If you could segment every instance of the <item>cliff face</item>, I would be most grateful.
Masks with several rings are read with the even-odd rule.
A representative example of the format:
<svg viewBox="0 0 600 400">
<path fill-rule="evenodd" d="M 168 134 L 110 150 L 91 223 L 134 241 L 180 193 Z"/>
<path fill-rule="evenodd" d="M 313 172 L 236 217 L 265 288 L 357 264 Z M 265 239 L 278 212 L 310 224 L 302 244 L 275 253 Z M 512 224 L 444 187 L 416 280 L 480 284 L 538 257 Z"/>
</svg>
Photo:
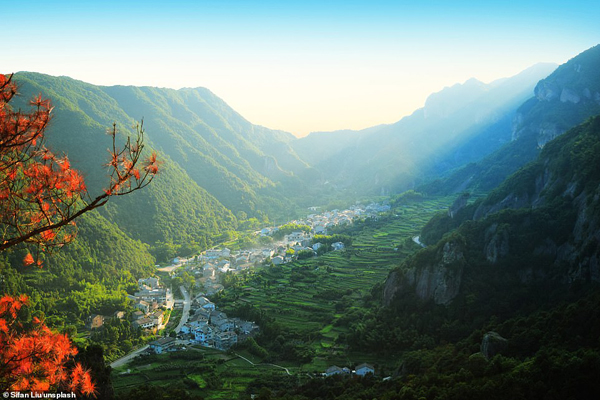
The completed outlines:
<svg viewBox="0 0 600 400">
<path fill-rule="evenodd" d="M 560 135 L 575 124 L 583 122 L 586 118 L 600 112 L 600 80 L 598 74 L 598 67 L 600 63 L 600 46 L 596 46 L 579 55 L 560 67 L 552 74 L 538 83 L 534 90 L 534 98 L 519 109 L 513 121 L 512 140 L 516 140 L 523 136 L 534 135 L 538 147 L 542 147 L 551 140 Z"/>
<path fill-rule="evenodd" d="M 508 225 L 504 225 L 499 228 L 497 223 L 493 223 L 486 231 L 485 235 L 487 243 L 485 247 L 485 256 L 488 261 L 492 263 L 497 263 L 499 259 L 508 255 L 510 250 L 509 239 L 509 229 Z"/>
<path fill-rule="evenodd" d="M 390 274 L 384 287 L 384 304 L 389 305 L 395 295 L 407 291 L 415 291 L 417 296 L 422 300 L 432 300 L 437 304 L 449 304 L 459 292 L 463 273 L 464 265 L 463 243 L 456 239 L 444 243 L 431 250 L 425 248 L 424 252 L 434 252 L 435 256 L 432 262 L 418 263 L 404 271 L 395 271 Z"/>
</svg>

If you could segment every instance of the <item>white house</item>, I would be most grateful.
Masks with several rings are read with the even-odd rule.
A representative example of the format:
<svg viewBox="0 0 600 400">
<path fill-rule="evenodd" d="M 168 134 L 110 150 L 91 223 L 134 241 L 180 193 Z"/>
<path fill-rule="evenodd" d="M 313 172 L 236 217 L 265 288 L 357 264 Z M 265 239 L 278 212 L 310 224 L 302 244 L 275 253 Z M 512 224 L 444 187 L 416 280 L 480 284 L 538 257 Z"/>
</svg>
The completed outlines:
<svg viewBox="0 0 600 400">
<path fill-rule="evenodd" d="M 135 328 L 139 327 L 143 329 L 146 329 L 151 328 L 155 326 L 155 321 L 149 318 L 141 318 L 132 322 L 132 327 Z"/>
<path fill-rule="evenodd" d="M 211 311 L 215 310 L 216 307 L 214 303 L 213 303 L 205 297 L 199 297 L 197 300 L 199 305 L 206 310 L 210 310 Z"/>
<path fill-rule="evenodd" d="M 295 245 L 291 247 L 295 252 L 297 252 L 303 250 L 304 250 L 304 246 L 300 245 Z"/>
<path fill-rule="evenodd" d="M 233 269 L 231 268 L 230 267 L 230 263 L 226 263 L 221 267 L 219 267 L 219 271 L 222 273 L 225 273 Z"/>
<path fill-rule="evenodd" d="M 214 258 L 219 258 L 221 255 L 221 250 L 219 249 L 209 249 L 211 250 L 206 250 L 205 255 L 207 258 L 216 259 Z"/>
<path fill-rule="evenodd" d="M 158 354 L 161 354 L 162 352 L 167 350 L 175 344 L 176 339 L 171 337 L 165 337 L 167 338 L 162 338 L 149 343 L 149 348 Z"/>
<path fill-rule="evenodd" d="M 339 367 L 334 365 L 332 366 L 331 366 L 325 371 L 325 375 L 327 376 L 331 376 L 344 373 L 342 369 L 342 368 Z"/>
<path fill-rule="evenodd" d="M 364 376 L 370 373 L 370 374 L 374 374 L 375 370 L 374 371 L 374 367 L 369 364 L 365 363 L 358 365 L 355 369 L 355 374 L 360 376 Z"/>
<path fill-rule="evenodd" d="M 141 310 L 137 310 L 132 313 L 132 320 L 136 320 L 144 317 L 145 314 Z"/>
<path fill-rule="evenodd" d="M 284 263 L 284 258 L 281 256 L 275 256 L 277 257 L 273 257 L 272 260 L 271 260 L 274 265 L 279 265 Z"/>
<path fill-rule="evenodd" d="M 273 249 L 263 249 L 262 252 L 262 256 L 266 258 L 266 257 L 270 257 L 274 255 L 274 253 Z"/>
<path fill-rule="evenodd" d="M 192 332 L 194 336 L 194 340 L 201 343 L 206 345 L 213 340 L 214 334 L 213 336 L 213 331 L 211 327 L 207 325 L 200 327 L 193 330 Z"/>
<path fill-rule="evenodd" d="M 234 329 L 234 323 L 230 320 L 226 318 L 224 319 L 215 319 L 211 318 L 211 325 L 213 325 L 217 330 L 222 332 L 232 330 Z"/>
<path fill-rule="evenodd" d="M 334 251 L 335 250 L 340 250 L 345 248 L 343 247 L 345 247 L 343 242 L 336 242 L 331 245 Z"/>
<path fill-rule="evenodd" d="M 223 350 L 227 349 L 236 344 L 238 340 L 236 332 L 224 331 L 226 332 L 219 332 L 214 335 L 215 343 L 215 347 Z"/>
<path fill-rule="evenodd" d="M 321 247 L 323 246 L 323 244 L 319 242 L 317 243 L 315 243 L 312 247 L 313 250 L 316 251 Z"/>
<path fill-rule="evenodd" d="M 160 326 L 162 324 L 164 317 L 164 312 L 161 310 L 155 310 L 149 317 L 153 322 L 156 326 Z"/>
<path fill-rule="evenodd" d="M 315 233 L 315 234 L 324 235 L 328 234 L 327 233 L 327 229 L 322 225 L 317 225 L 313 228 Z"/>
<path fill-rule="evenodd" d="M 302 231 L 296 231 L 286 236 L 286 241 L 290 243 L 293 243 L 300 242 L 305 239 L 305 233 Z"/>
<path fill-rule="evenodd" d="M 143 300 L 139 300 L 134 306 L 134 308 L 136 308 L 143 312 L 145 314 L 147 314 L 149 312 L 150 308 L 150 304 L 147 302 Z"/>
<path fill-rule="evenodd" d="M 243 334 L 248 335 L 255 331 L 259 329 L 258 325 L 250 321 L 248 321 L 242 320 L 238 318 L 234 318 L 233 320 L 235 324 L 236 329 L 240 331 Z"/>
<path fill-rule="evenodd" d="M 198 312 L 191 316 L 187 323 L 182 326 L 181 331 L 183 333 L 193 333 L 194 330 L 208 325 L 208 317 L 200 314 Z"/>
<path fill-rule="evenodd" d="M 149 278 L 143 279 L 139 279 L 138 281 L 138 285 L 141 289 L 145 286 L 149 286 L 151 289 L 155 289 L 159 287 L 159 279 L 157 278 L 151 277 Z"/>
</svg>

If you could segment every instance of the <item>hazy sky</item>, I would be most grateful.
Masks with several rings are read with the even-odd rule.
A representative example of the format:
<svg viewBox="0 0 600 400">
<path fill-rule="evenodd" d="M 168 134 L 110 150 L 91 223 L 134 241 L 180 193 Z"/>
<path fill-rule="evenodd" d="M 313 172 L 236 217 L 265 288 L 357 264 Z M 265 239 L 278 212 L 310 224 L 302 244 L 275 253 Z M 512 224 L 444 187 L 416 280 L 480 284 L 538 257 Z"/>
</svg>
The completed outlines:
<svg viewBox="0 0 600 400">
<path fill-rule="evenodd" d="M 428 94 L 472 77 L 486 82 L 515 74 L 538 62 L 562 63 L 600 42 L 600 1 L 408 1 L 231 1 L 227 0 L 113 1 L 10 1 L 0 0 L 3 40 L 0 62 L 0 72 L 32 71 L 68 76 L 99 85 L 143 85 L 174 88 L 202 86 L 208 88 L 253 123 L 302 135 L 318 130 L 357 129 L 396 121 L 423 105 Z"/>
</svg>

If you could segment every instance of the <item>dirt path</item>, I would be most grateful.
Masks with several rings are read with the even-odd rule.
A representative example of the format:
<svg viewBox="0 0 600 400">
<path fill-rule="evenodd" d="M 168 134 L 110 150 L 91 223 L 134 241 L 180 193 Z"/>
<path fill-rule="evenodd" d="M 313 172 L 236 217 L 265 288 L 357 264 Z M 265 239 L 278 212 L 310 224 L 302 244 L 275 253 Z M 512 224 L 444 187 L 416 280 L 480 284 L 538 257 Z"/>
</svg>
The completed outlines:
<svg viewBox="0 0 600 400">
<path fill-rule="evenodd" d="M 257 364 L 246 358 L 236 353 L 234 353 L 235 355 L 249 363 L 254 366 L 263 365 L 267 365 L 271 366 L 285 370 L 288 375 L 292 375 L 288 369 L 282 366 L 276 365 L 277 364 L 265 363 L 261 363 Z"/>
</svg>

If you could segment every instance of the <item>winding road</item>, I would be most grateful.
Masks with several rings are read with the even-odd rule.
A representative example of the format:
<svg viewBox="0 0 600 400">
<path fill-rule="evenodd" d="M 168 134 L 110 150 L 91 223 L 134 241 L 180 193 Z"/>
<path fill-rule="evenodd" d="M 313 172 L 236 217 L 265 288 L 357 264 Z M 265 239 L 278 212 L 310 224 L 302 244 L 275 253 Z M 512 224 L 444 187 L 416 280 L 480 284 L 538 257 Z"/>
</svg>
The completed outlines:
<svg viewBox="0 0 600 400">
<path fill-rule="evenodd" d="M 179 333 L 184 324 L 188 321 L 189 317 L 189 313 L 191 305 L 190 295 L 184 287 L 185 286 L 180 286 L 180 290 L 184 297 L 183 305 L 184 303 L 183 313 L 180 321 L 178 325 L 175 329 L 175 333 Z"/>
<path fill-rule="evenodd" d="M 145 346 L 132 352 L 125 356 L 116 360 L 109 365 L 113 368 L 116 368 L 126 364 L 134 358 L 146 350 L 146 349 L 150 346 L 146 345 Z"/>
<path fill-rule="evenodd" d="M 174 331 L 178 334 L 182 327 L 188 320 L 191 303 L 189 294 L 186 289 L 182 286 L 180 286 L 180 290 L 184 296 L 183 305 L 184 303 L 183 313 L 180 321 L 178 325 Z M 134 358 L 139 355 L 146 350 L 149 346 L 147 345 L 130 353 L 123 357 L 116 360 L 109 365 L 113 368 L 116 368 L 126 364 Z"/>
</svg>

